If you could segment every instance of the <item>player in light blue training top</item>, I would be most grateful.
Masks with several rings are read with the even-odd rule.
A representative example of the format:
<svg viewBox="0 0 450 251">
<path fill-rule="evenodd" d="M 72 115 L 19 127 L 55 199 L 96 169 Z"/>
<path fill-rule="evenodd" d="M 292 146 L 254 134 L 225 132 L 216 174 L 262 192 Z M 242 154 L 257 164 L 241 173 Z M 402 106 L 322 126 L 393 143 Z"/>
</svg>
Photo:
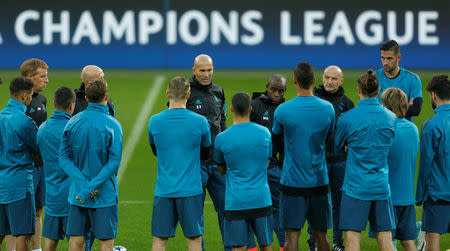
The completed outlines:
<svg viewBox="0 0 450 251">
<path fill-rule="evenodd" d="M 331 210 L 328 200 L 329 191 L 328 186 L 329 182 L 326 163 L 325 142 L 328 135 L 334 130 L 335 120 L 335 112 L 331 103 L 313 95 L 312 85 L 315 81 L 313 66 L 306 62 L 300 62 L 294 72 L 294 82 L 297 93 L 297 97 L 280 105 L 275 112 L 272 130 L 274 134 L 284 134 L 285 155 L 281 177 L 280 221 L 282 227 L 286 229 L 285 249 L 297 251 L 299 234 L 306 220 L 309 222 L 319 250 L 331 250 L 326 234 L 331 224 Z"/>
<path fill-rule="evenodd" d="M 422 224 L 422 228 L 426 233 L 426 250 L 435 251 L 440 250 L 440 236 L 450 232 L 450 81 L 447 75 L 436 75 L 427 86 L 427 90 L 430 94 L 431 102 L 436 115 L 422 125 L 420 147 L 420 164 L 417 182 L 416 196 L 417 206 L 423 203 Z"/>
<path fill-rule="evenodd" d="M 92 230 L 96 238 L 100 240 L 101 249 L 112 250 L 117 231 L 118 217 L 118 192 L 116 175 L 121 162 L 123 134 L 120 123 L 109 114 L 107 103 L 108 98 L 107 91 L 107 82 L 103 79 L 98 79 L 89 83 L 86 87 L 86 94 L 89 104 L 85 110 L 71 118 L 64 130 L 59 151 L 60 156 L 59 163 L 71 180 L 71 184 L 68 199 L 70 206 L 67 232 L 70 237 L 69 246 L 74 250 L 84 251 L 84 237 L 88 231 Z"/>
<path fill-rule="evenodd" d="M 399 239 L 405 251 L 413 251 L 417 250 L 414 241 L 417 237 L 416 228 L 416 220 L 414 190 L 416 167 L 416 162 L 419 146 L 419 136 L 417 127 L 411 122 L 405 119 L 406 112 L 408 108 L 408 103 L 406 95 L 401 89 L 395 88 L 389 88 L 382 94 L 381 99 L 383 106 L 395 113 L 396 117 L 394 128 L 395 136 L 388 156 L 389 178 L 389 182 L 391 190 L 391 197 L 394 208 L 395 224 L 395 228 L 392 232 L 393 239 Z"/>
<path fill-rule="evenodd" d="M 26 110 L 31 101 L 33 92 L 33 84 L 29 78 L 19 77 L 12 80 L 10 84 L 10 99 L 6 107 L 0 111 L 0 222 L 0 247 L 3 240 L 6 235 L 11 235 L 16 237 L 16 251 L 29 251 L 30 247 L 31 235 L 35 233 L 35 223 L 36 217 L 34 195 L 32 171 L 33 167 L 33 160 L 31 154 L 37 152 L 36 139 L 37 127 L 30 117 L 25 115 Z"/>
<path fill-rule="evenodd" d="M 179 220 L 185 236 L 189 250 L 195 250 L 199 251 L 202 249 L 201 238 L 204 232 L 203 205 L 203 191 L 201 177 L 201 160 L 207 159 L 211 142 L 210 127 L 205 117 L 186 109 L 186 102 L 190 95 L 190 85 L 183 77 L 176 77 L 170 81 L 166 94 L 169 100 L 169 109 L 151 117 L 148 126 L 149 141 L 153 152 L 157 159 L 157 174 L 153 207 L 152 226 L 153 243 L 152 250 L 157 251 L 165 249 L 169 238 L 175 236 L 176 228 Z"/>
<path fill-rule="evenodd" d="M 216 160 L 220 173 L 226 174 L 225 207 L 224 234 L 225 246 L 230 246 L 235 250 L 247 250 L 248 232 L 252 229 L 262 250 L 267 251 L 272 250 L 273 234 L 272 202 L 267 175 L 269 159 L 272 155 L 271 133 L 267 128 L 250 121 L 251 101 L 250 96 L 242 91 L 233 95 L 231 110 L 233 114 L 234 125 L 216 137 L 214 147 Z"/>
<path fill-rule="evenodd" d="M 359 250 L 361 234 L 366 228 L 367 221 L 370 221 L 371 229 L 377 233 L 377 239 L 381 250 L 387 250 L 391 251 L 394 249 L 391 232 L 394 226 L 394 220 L 389 183 L 387 158 L 393 141 L 394 135 L 395 114 L 382 106 L 376 98 L 379 91 L 377 79 L 372 70 L 370 70 L 358 79 L 358 94 L 360 99 L 357 107 L 343 114 L 338 121 L 335 136 L 335 148 L 336 152 L 344 151 L 348 146 L 348 152 L 346 170 L 342 191 L 343 191 L 341 204 L 340 227 L 344 232 L 346 249 Z"/>
<path fill-rule="evenodd" d="M 37 135 L 37 144 L 43 160 L 44 167 L 44 175 L 46 186 L 46 199 L 45 216 L 43 230 L 44 242 L 45 250 L 53 251 L 57 249 L 58 241 L 66 238 L 66 231 L 70 205 L 68 202 L 70 183 L 69 177 L 60 166 L 58 156 L 60 143 L 64 129 L 69 120 L 74 109 L 76 96 L 74 91 L 68 87 L 63 86 L 57 89 L 54 96 L 54 103 L 55 109 L 51 117 L 40 126 Z"/>
<path fill-rule="evenodd" d="M 395 40 L 388 40 L 380 46 L 381 58 L 383 68 L 379 69 L 374 73 L 377 77 L 380 91 L 377 97 L 380 102 L 382 92 L 383 93 L 386 89 L 393 87 L 401 89 L 406 95 L 410 105 L 405 116 L 406 119 L 411 120 L 413 116 L 418 116 L 420 113 L 423 101 L 422 94 L 422 84 L 419 76 L 403 68 L 399 67 L 399 62 L 401 58 L 400 48 L 398 44 Z"/>
</svg>

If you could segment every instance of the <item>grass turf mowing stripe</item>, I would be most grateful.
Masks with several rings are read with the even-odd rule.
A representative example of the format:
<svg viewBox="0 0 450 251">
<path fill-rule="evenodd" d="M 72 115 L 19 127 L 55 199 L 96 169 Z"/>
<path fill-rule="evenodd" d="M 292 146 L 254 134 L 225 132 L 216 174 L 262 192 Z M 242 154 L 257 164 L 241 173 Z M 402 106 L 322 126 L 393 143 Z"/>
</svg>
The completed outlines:
<svg viewBox="0 0 450 251">
<path fill-rule="evenodd" d="M 117 179 L 119 185 L 123 175 L 127 168 L 128 163 L 132 156 L 135 148 L 140 136 L 146 125 L 151 112 L 153 106 L 156 100 L 165 79 L 165 77 L 161 75 L 157 75 L 155 81 L 148 94 L 144 104 L 143 105 L 131 132 L 131 135 L 127 141 L 124 150 L 122 154 L 121 167 L 118 172 Z"/>
</svg>

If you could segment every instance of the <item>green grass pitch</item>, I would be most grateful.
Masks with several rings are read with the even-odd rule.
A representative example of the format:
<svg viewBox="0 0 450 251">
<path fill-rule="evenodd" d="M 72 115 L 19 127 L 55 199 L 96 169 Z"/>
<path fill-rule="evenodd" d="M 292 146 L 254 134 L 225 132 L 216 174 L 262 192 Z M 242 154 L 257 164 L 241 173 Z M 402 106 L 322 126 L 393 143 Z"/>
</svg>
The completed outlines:
<svg viewBox="0 0 450 251">
<path fill-rule="evenodd" d="M 152 154 L 149 146 L 146 126 L 149 118 L 145 118 L 145 128 L 140 135 L 135 148 L 119 186 L 119 223 L 116 244 L 127 247 L 130 251 L 143 250 L 150 250 L 152 241 L 151 232 L 151 222 L 153 193 L 156 177 L 156 159 Z M 167 100 L 165 93 L 168 81 L 175 76 L 183 76 L 187 78 L 191 76 L 191 70 L 111 70 L 105 69 L 105 76 L 109 86 L 109 95 L 115 105 L 117 118 L 122 125 L 124 134 L 124 146 L 126 145 L 138 115 L 157 76 L 164 76 L 164 83 L 151 110 L 151 115 L 166 109 Z M 225 70 L 217 68 L 213 78 L 214 82 L 223 87 L 225 91 L 228 109 L 227 124 L 232 125 L 232 116 L 229 110 L 232 95 L 238 91 L 244 91 L 250 93 L 257 91 L 263 91 L 268 78 L 272 73 L 280 73 L 286 76 L 288 80 L 288 89 L 285 96 L 288 101 L 295 96 L 295 89 L 293 85 L 293 70 Z M 46 96 L 48 101 L 47 106 L 49 117 L 53 110 L 53 94 L 57 87 L 64 85 L 76 89 L 80 83 L 80 70 L 55 70 L 49 69 L 49 83 L 46 90 L 41 93 Z M 223 250 L 216 214 L 210 198 L 206 199 L 204 212 L 205 218 L 205 232 L 204 236 L 206 250 Z M 434 74 L 449 72 L 446 70 L 428 70 L 426 71 L 413 71 L 421 77 L 423 89 L 424 102 L 421 115 L 413 120 L 419 129 L 423 122 L 433 116 L 429 96 L 425 89 L 426 85 Z M 357 104 L 356 80 L 365 70 L 344 70 L 344 87 L 347 96 Z M 0 110 L 5 106 L 9 97 L 9 83 L 13 77 L 17 76 L 18 72 L 14 70 L 0 70 L 0 74 L 4 82 L 0 87 Z M 169 240 L 168 250 L 188 250 L 180 227 L 178 227 L 176 237 Z M 367 232 L 362 232 L 362 250 L 378 250 L 375 240 L 367 237 Z M 302 231 L 300 242 L 300 250 L 307 250 L 306 231 Z M 441 246 L 443 250 L 450 248 L 450 238 L 448 234 L 442 237 Z M 67 241 L 61 241 L 57 250 L 67 250 Z M 322 71 L 316 70 L 317 85 L 322 83 L 321 77 Z M 421 218 L 421 208 L 417 209 L 417 220 Z M 274 250 L 279 250 L 278 243 L 275 236 Z M 93 250 L 99 250 L 97 241 Z M 331 230 L 329 230 L 329 238 L 331 241 Z M 403 249 L 399 245 L 399 251 Z"/>
</svg>

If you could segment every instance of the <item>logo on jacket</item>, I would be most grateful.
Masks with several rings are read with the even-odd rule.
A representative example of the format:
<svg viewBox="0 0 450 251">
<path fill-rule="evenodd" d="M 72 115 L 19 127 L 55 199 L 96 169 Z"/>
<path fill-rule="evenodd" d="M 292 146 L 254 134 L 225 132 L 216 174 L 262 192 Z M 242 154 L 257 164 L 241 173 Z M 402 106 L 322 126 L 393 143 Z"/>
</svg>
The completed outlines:
<svg viewBox="0 0 450 251">
<path fill-rule="evenodd" d="M 215 96 L 214 97 L 215 101 L 218 105 L 220 103 L 219 99 Z"/>
<path fill-rule="evenodd" d="M 35 109 L 31 107 L 29 111 L 29 113 L 34 113 L 35 111 Z"/>
<path fill-rule="evenodd" d="M 339 110 L 342 112 L 344 110 L 344 106 L 343 102 L 340 102 L 338 108 L 339 106 Z"/>
<path fill-rule="evenodd" d="M 269 112 L 266 110 L 263 115 L 263 120 L 269 120 Z"/>
<path fill-rule="evenodd" d="M 195 108 L 197 109 L 201 109 L 202 107 L 202 103 L 198 98 L 195 102 Z"/>
</svg>

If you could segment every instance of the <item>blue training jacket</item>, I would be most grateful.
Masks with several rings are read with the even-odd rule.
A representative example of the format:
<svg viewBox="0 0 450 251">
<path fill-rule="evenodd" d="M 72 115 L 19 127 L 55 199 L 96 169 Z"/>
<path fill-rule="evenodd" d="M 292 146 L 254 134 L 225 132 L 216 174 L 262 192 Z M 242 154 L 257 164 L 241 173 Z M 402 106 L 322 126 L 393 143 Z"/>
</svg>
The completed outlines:
<svg viewBox="0 0 450 251">
<path fill-rule="evenodd" d="M 33 151 L 37 152 L 36 141 L 36 137 L 37 127 L 30 117 L 26 116 L 25 112 L 27 108 L 24 104 L 14 99 L 10 99 L 6 107 L 0 113 L 0 204 L 7 204 L 24 199 L 27 192 L 34 194 L 33 185 L 32 169 L 34 164 L 30 154 Z"/>
<path fill-rule="evenodd" d="M 118 201 L 117 179 L 116 178 L 121 159 L 123 135 L 121 126 L 119 122 L 109 114 L 108 106 L 101 104 L 89 103 L 88 107 L 82 112 L 74 116 L 68 123 L 64 131 L 60 146 L 59 153 L 60 157 L 59 164 L 72 180 L 69 193 L 69 203 L 77 206 L 91 208 L 99 208 L 117 205 Z M 99 190 L 98 194 L 91 198 L 90 194 L 95 189 Z M 77 195 L 84 203 L 79 202 L 76 198 Z"/>
<path fill-rule="evenodd" d="M 439 105 L 435 110 L 435 116 L 430 119 L 422 125 L 420 147 L 420 159 L 419 172 L 417 180 L 416 197 L 417 204 L 420 205 L 430 197 L 434 201 L 440 200 L 450 201 L 450 104 Z"/>
<path fill-rule="evenodd" d="M 44 173 L 46 189 L 45 204 L 45 214 L 58 217 L 68 216 L 69 208 L 68 198 L 70 185 L 70 180 L 68 176 L 60 166 L 58 156 L 60 143 L 63 133 L 65 127 L 71 117 L 67 112 L 55 110 L 52 115 L 48 120 L 41 124 L 37 133 L 37 144 L 43 160 Z"/>
<path fill-rule="evenodd" d="M 390 192 L 387 157 L 394 138 L 394 125 L 396 117 L 394 113 L 385 108 L 374 98 L 367 98 L 359 101 L 358 106 L 342 115 L 338 121 L 335 136 L 335 151 L 343 151 L 345 145 L 348 145 L 348 151 L 345 176 L 342 189 L 345 194 L 351 197 L 362 200 L 384 200 L 390 198 Z"/>
</svg>

